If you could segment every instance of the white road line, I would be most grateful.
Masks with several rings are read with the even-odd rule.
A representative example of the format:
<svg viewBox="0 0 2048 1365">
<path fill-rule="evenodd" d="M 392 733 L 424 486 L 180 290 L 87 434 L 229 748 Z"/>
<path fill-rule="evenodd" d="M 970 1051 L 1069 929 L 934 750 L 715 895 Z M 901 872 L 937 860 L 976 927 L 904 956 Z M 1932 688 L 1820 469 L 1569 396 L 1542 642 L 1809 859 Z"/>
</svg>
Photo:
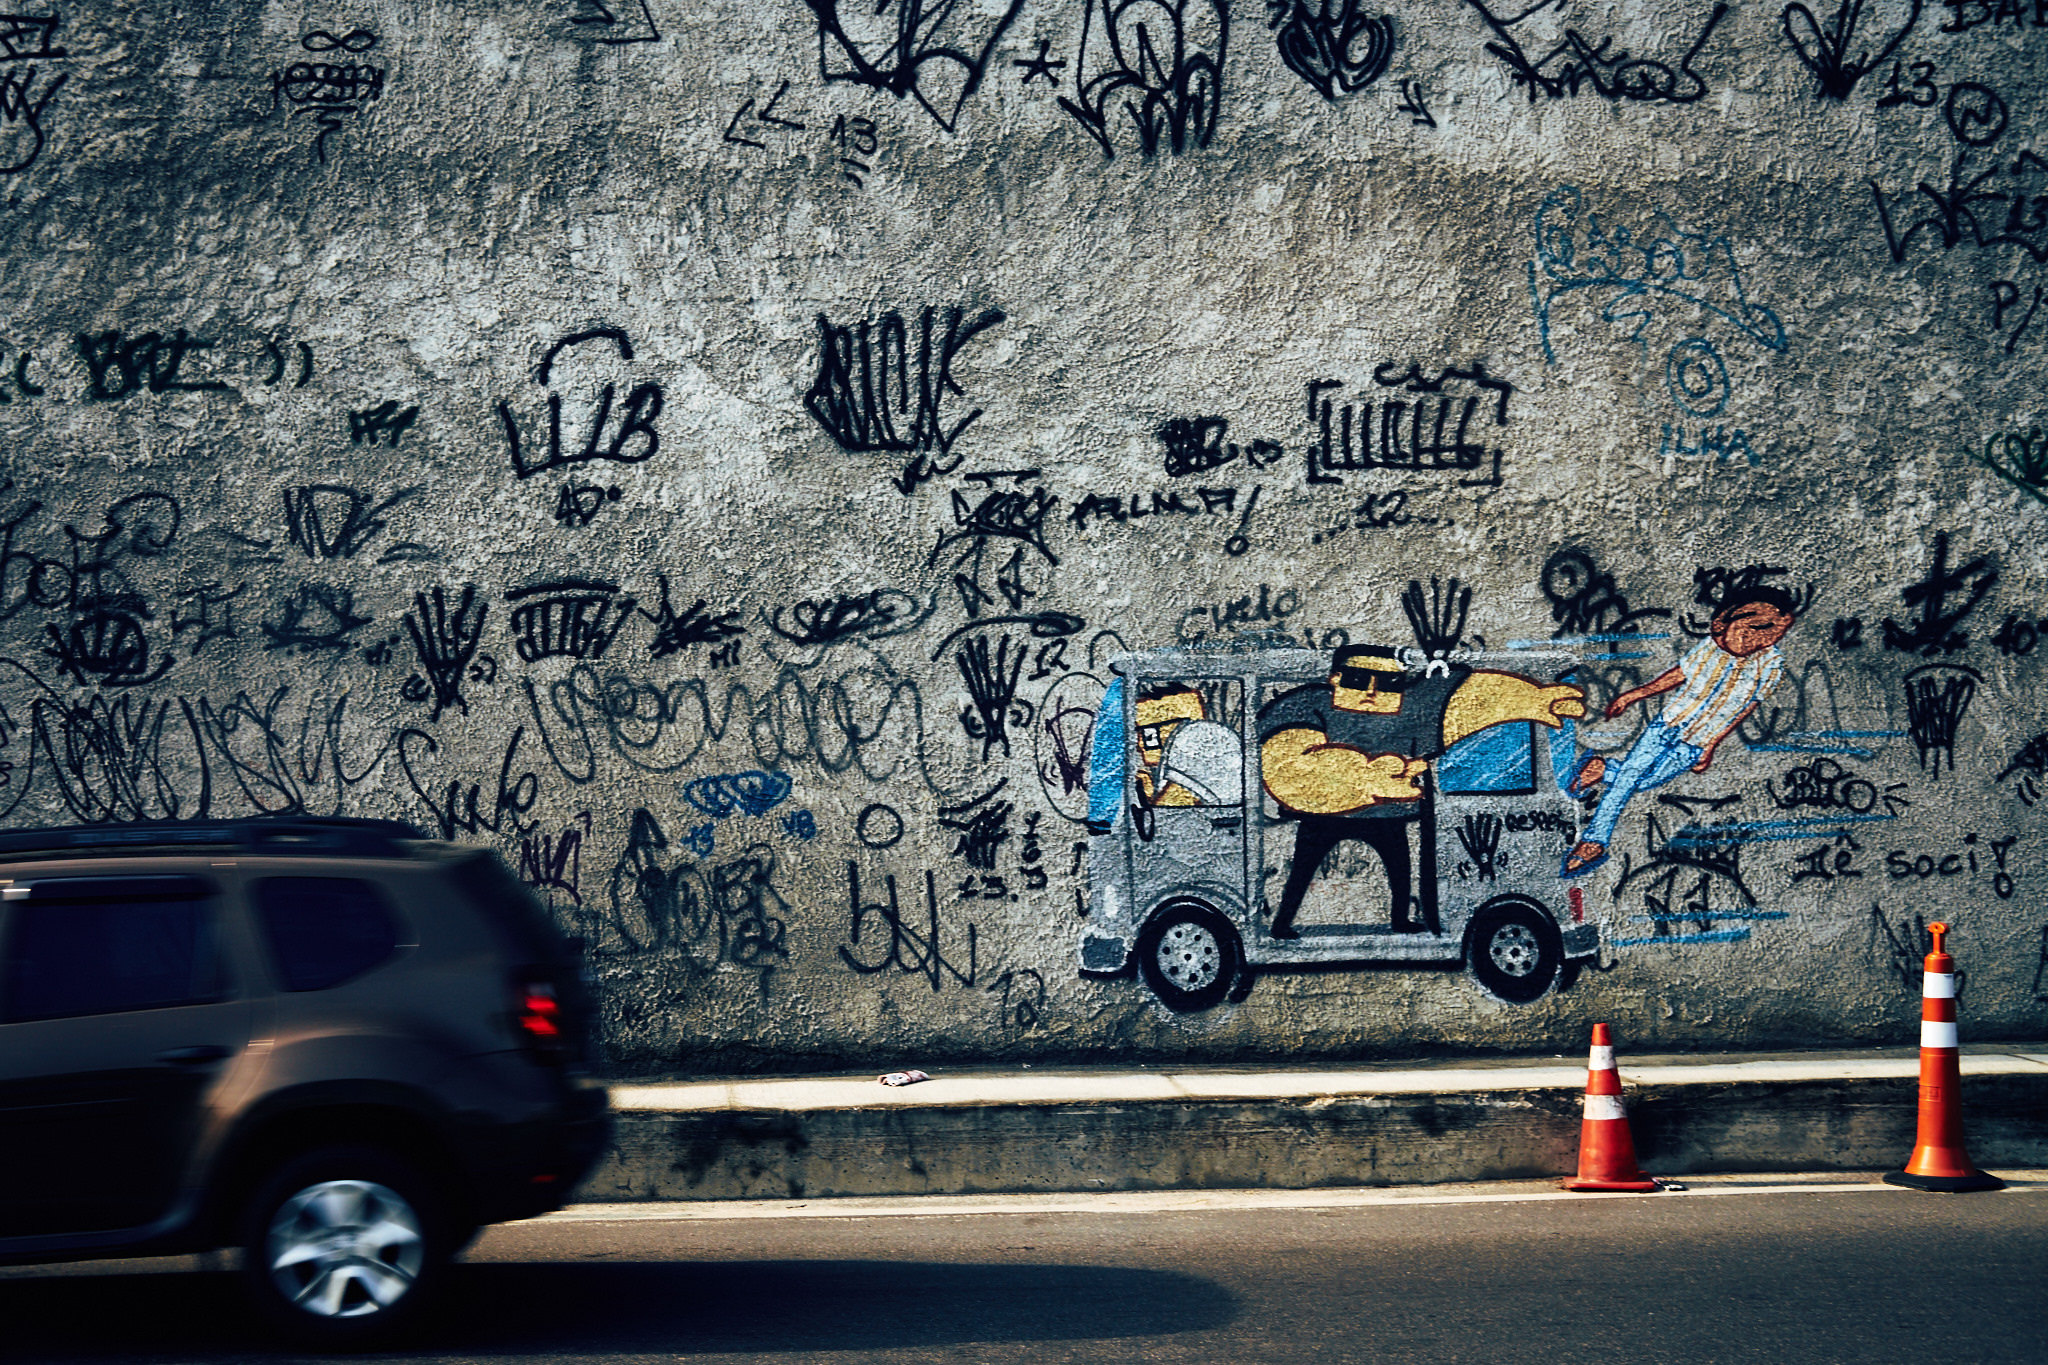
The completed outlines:
<svg viewBox="0 0 2048 1365">
<path fill-rule="evenodd" d="M 940 1217 L 997 1214 L 1083 1213 L 1088 1214 L 1512 1203 L 1556 1201 L 1601 1201 L 1754 1194 L 1879 1192 L 1918 1193 L 1853 1174 L 1792 1175 L 1690 1176 L 1674 1181 L 1680 1188 L 1653 1194 L 1584 1194 L 1563 1192 L 1551 1181 L 1483 1185 L 1287 1190 L 1215 1190 L 903 1197 L 788 1200 L 618 1203 L 577 1205 L 532 1221 L 536 1223 L 633 1223 L 795 1218 Z M 2013 1193 L 2048 1193 L 2048 1171 L 1998 1172 Z"/>
</svg>

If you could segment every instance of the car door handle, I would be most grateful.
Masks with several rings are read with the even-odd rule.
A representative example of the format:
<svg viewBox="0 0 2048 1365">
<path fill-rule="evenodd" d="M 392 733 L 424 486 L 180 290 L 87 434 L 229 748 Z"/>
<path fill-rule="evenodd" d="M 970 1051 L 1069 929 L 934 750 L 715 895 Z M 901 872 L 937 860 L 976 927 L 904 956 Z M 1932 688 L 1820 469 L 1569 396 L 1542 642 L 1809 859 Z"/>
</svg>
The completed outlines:
<svg viewBox="0 0 2048 1365">
<path fill-rule="evenodd" d="M 192 1066 L 208 1065 L 222 1061 L 231 1055 L 232 1049 L 221 1045 L 194 1045 L 170 1049 L 157 1054 L 156 1061 L 177 1065 Z"/>
<path fill-rule="evenodd" d="M 1235 830 L 1241 828 L 1243 823 L 1243 817 L 1212 818 L 1210 822 L 1213 828 L 1220 830 Z"/>
</svg>

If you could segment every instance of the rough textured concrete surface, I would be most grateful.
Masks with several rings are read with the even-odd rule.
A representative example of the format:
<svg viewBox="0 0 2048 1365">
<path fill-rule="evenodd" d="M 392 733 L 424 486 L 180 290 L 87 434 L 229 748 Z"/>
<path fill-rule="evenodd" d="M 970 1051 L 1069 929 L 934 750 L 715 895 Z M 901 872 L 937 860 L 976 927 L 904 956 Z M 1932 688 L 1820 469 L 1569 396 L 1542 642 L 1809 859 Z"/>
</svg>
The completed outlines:
<svg viewBox="0 0 2048 1365">
<path fill-rule="evenodd" d="M 1576 1049 L 1593 1019 L 1660 1049 L 1911 1040 L 1927 921 L 1953 924 L 1965 1039 L 2048 1037 L 2048 702 L 2048 409 L 2048 10 L 2035 0 L 1700 3 L 1576 0 L 1519 16 L 1489 0 L 910 0 L 708 5 L 689 0 L 75 3 L 0 18 L 0 824 L 306 813 L 403 817 L 437 837 L 494 843 L 585 946 L 608 1064 L 622 1075 L 1059 1057 L 1098 1061 Z M 1330 853 L 1291 880 L 1297 838 Z"/>
</svg>

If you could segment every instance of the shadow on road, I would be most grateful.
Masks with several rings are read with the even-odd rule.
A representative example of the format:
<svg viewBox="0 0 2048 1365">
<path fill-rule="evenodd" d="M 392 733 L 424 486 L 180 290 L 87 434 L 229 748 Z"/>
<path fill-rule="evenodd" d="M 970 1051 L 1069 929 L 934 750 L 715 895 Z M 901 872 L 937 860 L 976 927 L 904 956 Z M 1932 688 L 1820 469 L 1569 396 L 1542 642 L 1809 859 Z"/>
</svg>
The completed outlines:
<svg viewBox="0 0 2048 1365">
<path fill-rule="evenodd" d="M 933 1347 L 972 1343 L 1093 1340 L 1207 1331 L 1231 1322 L 1240 1310 L 1235 1296 L 1211 1280 L 1177 1272 L 1095 1265 L 786 1260 L 772 1261 L 465 1264 L 456 1268 L 447 1314 L 398 1355 L 474 1359 L 643 1352 L 675 1355 Z M 0 1360 L 48 1363 L 272 1359 L 268 1342 L 249 1323 L 231 1274 L 70 1273 L 0 1280 Z"/>
</svg>

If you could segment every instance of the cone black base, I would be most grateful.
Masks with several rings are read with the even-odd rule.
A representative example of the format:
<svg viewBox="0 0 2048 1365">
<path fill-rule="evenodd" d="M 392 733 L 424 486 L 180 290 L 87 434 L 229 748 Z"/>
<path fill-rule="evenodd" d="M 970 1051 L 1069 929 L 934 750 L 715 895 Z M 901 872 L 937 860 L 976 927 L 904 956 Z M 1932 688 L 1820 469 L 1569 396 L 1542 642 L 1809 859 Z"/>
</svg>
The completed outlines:
<svg viewBox="0 0 2048 1365">
<path fill-rule="evenodd" d="M 1952 1177 L 1916 1175 L 1901 1171 L 1888 1173 L 1882 1177 L 1885 1183 L 1926 1191 L 1956 1193 L 2000 1189 L 2005 1188 L 2005 1182 L 1994 1176 L 1980 1172 L 1968 1176 Z"/>
</svg>

